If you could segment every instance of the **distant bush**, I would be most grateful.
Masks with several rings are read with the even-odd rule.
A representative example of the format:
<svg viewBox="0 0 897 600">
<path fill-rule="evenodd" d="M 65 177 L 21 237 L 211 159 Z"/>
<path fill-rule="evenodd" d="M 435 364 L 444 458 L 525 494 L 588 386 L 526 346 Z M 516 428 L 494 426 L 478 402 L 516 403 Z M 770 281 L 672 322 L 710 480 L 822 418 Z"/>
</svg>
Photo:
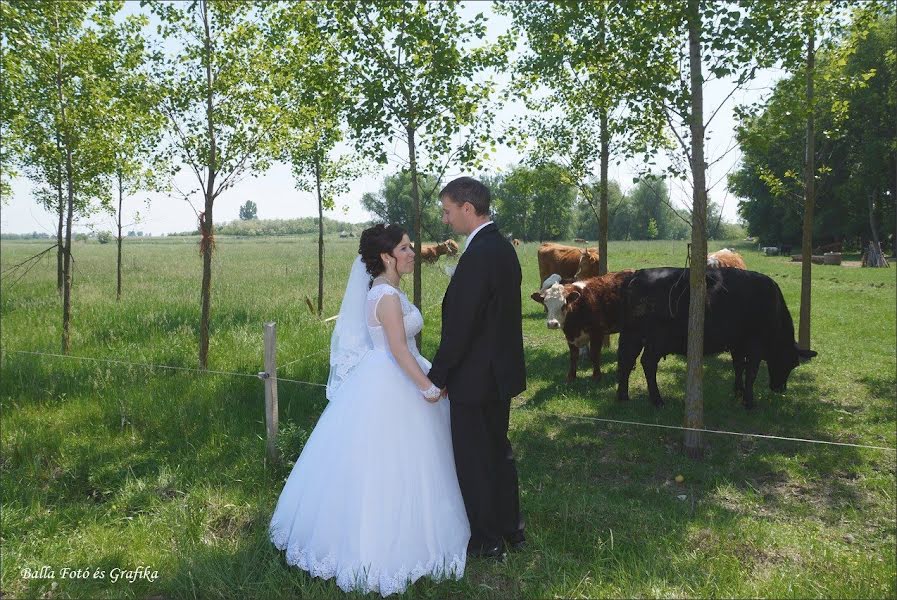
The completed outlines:
<svg viewBox="0 0 897 600">
<path fill-rule="evenodd" d="M 101 231 L 97 233 L 97 239 L 100 244 L 106 244 L 111 241 L 113 237 L 111 232 L 107 231 Z"/>
</svg>

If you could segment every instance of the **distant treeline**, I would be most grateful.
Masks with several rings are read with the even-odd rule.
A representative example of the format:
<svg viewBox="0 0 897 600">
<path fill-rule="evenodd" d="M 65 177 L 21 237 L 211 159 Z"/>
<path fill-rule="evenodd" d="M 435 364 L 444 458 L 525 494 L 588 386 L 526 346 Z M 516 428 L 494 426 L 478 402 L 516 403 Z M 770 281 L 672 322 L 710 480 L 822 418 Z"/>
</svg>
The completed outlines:
<svg viewBox="0 0 897 600">
<path fill-rule="evenodd" d="M 237 220 L 224 223 L 215 227 L 215 235 L 254 236 L 280 236 L 318 233 L 318 217 L 304 217 L 295 219 L 259 219 Z M 338 234 L 345 231 L 350 234 L 359 235 L 370 223 L 350 223 L 324 217 L 324 234 Z M 169 234 L 176 236 L 190 236 L 199 235 L 197 230 Z"/>
</svg>

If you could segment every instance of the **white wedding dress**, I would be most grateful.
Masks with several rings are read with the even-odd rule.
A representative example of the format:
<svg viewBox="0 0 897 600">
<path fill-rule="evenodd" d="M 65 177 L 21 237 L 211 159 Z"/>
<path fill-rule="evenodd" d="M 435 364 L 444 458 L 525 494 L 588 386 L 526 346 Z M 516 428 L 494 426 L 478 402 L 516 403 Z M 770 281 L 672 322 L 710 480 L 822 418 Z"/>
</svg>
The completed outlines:
<svg viewBox="0 0 897 600">
<path fill-rule="evenodd" d="M 286 562 L 324 579 L 334 578 L 343 591 L 379 592 L 383 596 L 404 591 L 408 585 L 424 575 L 437 579 L 462 577 L 470 531 L 455 471 L 447 398 L 433 404 L 425 401 L 415 384 L 395 362 L 375 313 L 378 301 L 387 294 L 398 295 L 402 307 L 408 347 L 425 373 L 432 365 L 417 352 L 414 336 L 424 327 L 421 314 L 402 292 L 388 285 L 376 285 L 367 292 L 364 313 L 369 338 L 367 348 L 332 395 L 286 482 L 270 524 L 270 539 L 277 548 L 286 551 Z"/>
</svg>

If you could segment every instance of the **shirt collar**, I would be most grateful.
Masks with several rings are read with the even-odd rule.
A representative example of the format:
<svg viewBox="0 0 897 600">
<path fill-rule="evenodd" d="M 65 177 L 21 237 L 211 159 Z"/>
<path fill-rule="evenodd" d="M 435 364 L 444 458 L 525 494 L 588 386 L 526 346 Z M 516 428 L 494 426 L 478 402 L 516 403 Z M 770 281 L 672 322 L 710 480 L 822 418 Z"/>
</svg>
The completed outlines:
<svg viewBox="0 0 897 600">
<path fill-rule="evenodd" d="M 489 220 L 479 226 L 470 233 L 466 240 L 465 245 L 465 250 L 468 248 L 470 243 L 474 237 L 480 230 L 493 223 L 493 221 Z"/>
</svg>

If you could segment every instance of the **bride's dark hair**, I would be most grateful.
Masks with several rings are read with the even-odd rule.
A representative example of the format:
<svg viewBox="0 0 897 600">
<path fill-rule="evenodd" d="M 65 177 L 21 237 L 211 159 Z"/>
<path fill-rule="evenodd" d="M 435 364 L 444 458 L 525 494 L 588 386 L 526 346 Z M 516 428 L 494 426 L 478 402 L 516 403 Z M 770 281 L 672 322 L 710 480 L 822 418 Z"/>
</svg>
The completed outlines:
<svg viewBox="0 0 897 600">
<path fill-rule="evenodd" d="M 378 224 L 363 231 L 361 235 L 358 251 L 371 277 L 376 277 L 386 271 L 380 256 L 383 253 L 392 253 L 393 249 L 398 246 L 406 232 L 404 228 L 394 224 Z"/>
</svg>

